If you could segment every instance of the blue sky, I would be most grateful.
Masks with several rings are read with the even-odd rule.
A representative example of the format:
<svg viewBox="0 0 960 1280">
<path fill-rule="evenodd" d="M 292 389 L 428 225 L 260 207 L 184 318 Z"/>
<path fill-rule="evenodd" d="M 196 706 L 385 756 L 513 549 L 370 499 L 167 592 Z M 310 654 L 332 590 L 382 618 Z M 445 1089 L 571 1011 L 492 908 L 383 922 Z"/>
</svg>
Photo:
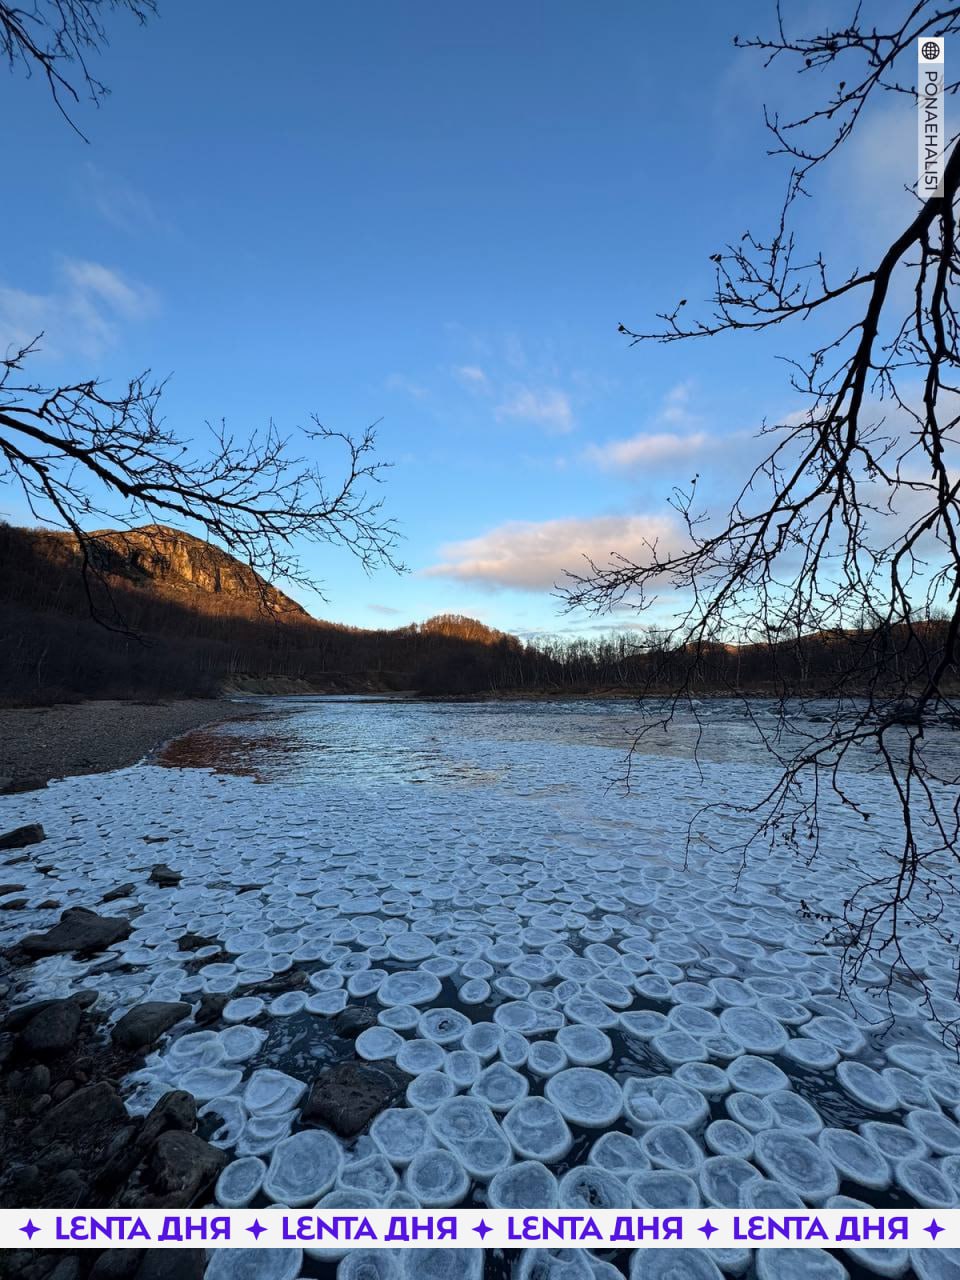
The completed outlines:
<svg viewBox="0 0 960 1280">
<path fill-rule="evenodd" d="M 46 330 L 35 377 L 120 379 L 147 366 L 171 378 L 165 398 L 166 420 L 188 439 L 222 416 L 238 435 L 271 419 L 286 431 L 316 415 L 329 427 L 355 431 L 380 418 L 380 454 L 394 463 L 383 494 L 404 535 L 405 576 L 382 571 L 368 578 L 344 552 L 310 554 L 327 600 L 293 591 L 317 615 L 364 626 L 392 626 L 442 611 L 465 612 L 516 632 L 590 629 L 592 620 L 560 617 L 549 588 L 585 554 L 637 550 L 651 533 L 669 537 L 669 489 L 698 471 L 705 501 L 721 504 L 753 455 L 756 427 L 798 409 L 776 353 L 798 353 L 792 336 L 630 349 L 616 324 L 641 327 L 680 298 L 705 299 L 712 279 L 708 255 L 750 226 L 765 229 L 781 195 L 784 168 L 764 155 L 763 100 L 789 107 L 801 90 L 794 75 L 763 72 L 758 59 L 732 48 L 732 35 L 770 29 L 771 3 L 591 4 L 552 0 L 453 6 L 444 0 L 333 5 L 288 2 L 265 10 L 245 0 L 160 0 L 160 15 L 145 28 L 110 18 L 111 46 L 94 68 L 113 90 L 101 108 L 77 112 L 88 146 L 62 123 L 40 82 L 0 77 L 5 159 L 17 193 L 4 207 L 6 255 L 0 260 L 0 345 Z M 897 100 L 865 121 L 840 171 L 826 174 L 802 229 L 843 263 L 855 265 L 898 219 L 915 162 L 912 105 Z M 18 494 L 0 487 L 0 514 L 27 522 Z"/>
</svg>

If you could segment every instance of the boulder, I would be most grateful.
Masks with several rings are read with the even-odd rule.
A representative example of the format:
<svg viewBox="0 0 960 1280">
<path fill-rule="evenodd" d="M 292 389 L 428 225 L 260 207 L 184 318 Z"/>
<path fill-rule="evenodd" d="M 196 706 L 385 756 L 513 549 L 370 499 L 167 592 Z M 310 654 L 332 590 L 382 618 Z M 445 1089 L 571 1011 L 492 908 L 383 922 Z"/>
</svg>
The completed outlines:
<svg viewBox="0 0 960 1280">
<path fill-rule="evenodd" d="M 61 999 L 54 1001 L 33 1016 L 21 1032 L 21 1044 L 32 1054 L 38 1057 L 52 1057 L 64 1053 L 75 1044 L 79 1031 L 82 1014 L 81 1006 L 74 999 Z"/>
<path fill-rule="evenodd" d="M 326 1070 L 316 1077 L 301 1113 L 302 1122 L 328 1126 L 341 1136 L 347 1138 L 355 1136 L 381 1111 L 392 1104 L 405 1092 L 411 1077 L 389 1063 L 341 1062 Z"/>
<path fill-rule="evenodd" d="M 47 837 L 41 824 L 28 824 L 8 831 L 0 836 L 0 850 L 19 849 L 42 841 Z"/>
<path fill-rule="evenodd" d="M 21 949 L 29 956 L 44 956 L 72 952 L 86 953 L 100 951 L 129 936 L 132 927 L 128 919 L 117 917 L 102 917 L 87 909 L 78 907 L 64 910 L 60 921 L 45 933 L 27 935 L 20 943 Z"/>
<path fill-rule="evenodd" d="M 186 1208 L 206 1196 L 230 1158 L 227 1153 L 212 1146 L 193 1133 L 171 1130 L 160 1135 L 149 1154 L 145 1166 L 128 1186 L 122 1198 L 124 1208 Z"/>
<path fill-rule="evenodd" d="M 203 1280 L 206 1267 L 206 1258 L 203 1251 L 194 1249 L 190 1250 L 181 1249 L 171 1250 L 151 1249 L 144 1252 L 139 1268 L 134 1274 L 133 1280 Z"/>
<path fill-rule="evenodd" d="M 158 863 L 153 866 L 149 877 L 149 881 L 161 887 L 176 887 L 181 882 L 182 875 L 164 863 Z"/>
<path fill-rule="evenodd" d="M 132 1007 L 115 1024 L 111 1033 L 114 1043 L 127 1050 L 138 1050 L 153 1045 L 165 1031 L 189 1015 L 192 1006 L 185 1002 L 148 1001 Z"/>
<path fill-rule="evenodd" d="M 377 1023 L 377 1016 L 375 1011 L 367 1006 L 349 1006 L 340 1012 L 334 1020 L 333 1027 L 337 1035 L 346 1039 L 355 1039 L 359 1034 Z"/>
<path fill-rule="evenodd" d="M 114 888 L 103 895 L 101 902 L 106 903 L 131 896 L 137 888 L 133 882 L 129 882 Z"/>
<path fill-rule="evenodd" d="M 54 1140 L 87 1134 L 105 1134 L 108 1128 L 128 1120 L 126 1109 L 122 1100 L 114 1087 L 106 1081 L 101 1081 L 82 1088 L 48 1110 L 42 1121 L 34 1131 L 33 1138 L 40 1146 Z"/>
</svg>

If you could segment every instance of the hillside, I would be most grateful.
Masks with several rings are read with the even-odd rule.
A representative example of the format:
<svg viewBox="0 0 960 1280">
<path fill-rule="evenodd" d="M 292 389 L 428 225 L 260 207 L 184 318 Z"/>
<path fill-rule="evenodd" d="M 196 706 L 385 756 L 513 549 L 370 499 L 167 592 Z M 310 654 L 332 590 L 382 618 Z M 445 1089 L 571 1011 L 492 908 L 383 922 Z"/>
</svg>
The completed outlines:
<svg viewBox="0 0 960 1280">
<path fill-rule="evenodd" d="M 72 698 L 215 694 L 225 688 L 252 691 L 398 691 L 431 687 L 435 672 L 444 672 L 443 691 L 472 692 L 489 687 L 486 674 L 495 653 L 519 646 L 517 641 L 470 619 L 444 617 L 396 630 L 366 630 L 320 621 L 227 553 L 181 531 L 157 524 L 130 531 L 96 532 L 89 550 L 91 569 L 85 580 L 80 550 L 71 535 L 0 525 L 0 699 L 9 703 L 57 701 Z"/>
</svg>

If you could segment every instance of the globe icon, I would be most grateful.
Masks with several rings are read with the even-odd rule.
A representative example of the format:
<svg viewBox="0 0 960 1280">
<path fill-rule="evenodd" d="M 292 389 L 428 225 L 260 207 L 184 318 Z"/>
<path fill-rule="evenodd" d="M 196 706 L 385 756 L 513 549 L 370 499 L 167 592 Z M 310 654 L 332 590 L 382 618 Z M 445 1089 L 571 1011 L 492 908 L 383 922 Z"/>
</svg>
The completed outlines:
<svg viewBox="0 0 960 1280">
<path fill-rule="evenodd" d="M 926 41 L 922 47 L 922 54 L 925 59 L 931 61 L 938 59 L 940 55 L 940 46 L 934 41 Z"/>
</svg>

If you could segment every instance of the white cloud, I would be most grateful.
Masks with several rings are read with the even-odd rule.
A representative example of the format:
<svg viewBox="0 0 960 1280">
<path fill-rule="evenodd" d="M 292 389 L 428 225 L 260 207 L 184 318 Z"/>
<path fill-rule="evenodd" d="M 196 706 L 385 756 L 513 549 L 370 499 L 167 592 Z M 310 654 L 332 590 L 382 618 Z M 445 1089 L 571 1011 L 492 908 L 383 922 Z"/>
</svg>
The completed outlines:
<svg viewBox="0 0 960 1280">
<path fill-rule="evenodd" d="M 674 433 L 663 432 L 647 434 L 642 433 L 630 438 L 612 441 L 600 446 L 594 445 L 586 449 L 584 457 L 605 469 L 627 468 L 643 465 L 653 465 L 688 458 L 702 449 L 710 439 L 706 433 L 700 432 L 682 436 Z"/>
<path fill-rule="evenodd" d="M 682 545 L 682 532 L 677 520 L 668 514 L 557 519 L 540 522 L 508 522 L 479 537 L 452 543 L 441 548 L 443 561 L 422 571 L 423 576 L 450 578 L 466 582 L 479 582 L 490 586 L 532 590 L 549 590 L 562 580 L 566 571 L 581 572 L 585 557 L 599 564 L 606 563 L 614 552 L 639 562 L 649 559 L 651 544 L 656 543 L 661 555 Z"/>
<path fill-rule="evenodd" d="M 550 430 L 560 433 L 571 432 L 574 424 L 572 407 L 569 396 L 565 392 L 554 389 L 537 390 L 522 387 L 515 390 L 496 410 L 497 419 L 512 418 L 534 422 Z"/>
<path fill-rule="evenodd" d="M 488 377 L 483 369 L 474 365 L 464 365 L 456 368 L 453 372 L 459 381 L 474 389 L 486 389 L 488 385 Z"/>
<path fill-rule="evenodd" d="M 48 293 L 32 293 L 0 284 L 0 352 L 25 345 L 43 333 L 42 347 L 49 357 L 75 352 L 96 358 L 117 341 L 120 321 L 143 319 L 154 308 L 156 299 L 152 291 L 102 264 L 86 260 L 66 259 L 61 268 L 62 283 Z"/>
</svg>

